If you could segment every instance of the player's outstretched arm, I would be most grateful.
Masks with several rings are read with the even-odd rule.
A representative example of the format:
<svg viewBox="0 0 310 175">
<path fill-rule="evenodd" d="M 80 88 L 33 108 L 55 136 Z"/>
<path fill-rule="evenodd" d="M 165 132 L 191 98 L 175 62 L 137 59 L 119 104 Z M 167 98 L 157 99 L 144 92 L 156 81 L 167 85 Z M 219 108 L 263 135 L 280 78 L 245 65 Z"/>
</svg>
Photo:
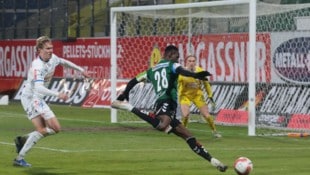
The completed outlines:
<svg viewBox="0 0 310 175">
<path fill-rule="evenodd" d="M 60 64 L 66 67 L 67 67 L 80 71 L 85 78 L 92 78 L 91 75 L 93 72 L 88 71 L 84 69 L 80 66 L 68 60 L 61 58 L 59 58 L 60 62 Z"/>
<path fill-rule="evenodd" d="M 127 84 L 125 89 L 122 94 L 120 94 L 117 98 L 117 100 L 123 101 L 126 100 L 128 101 L 129 99 L 129 93 L 132 88 L 137 84 L 140 82 L 136 79 L 136 77 L 132 79 L 127 83 Z"/>
<path fill-rule="evenodd" d="M 125 89 L 122 94 L 119 95 L 117 99 L 117 100 L 122 101 L 127 100 L 128 102 L 129 98 L 129 93 L 132 88 L 137 84 L 140 82 L 141 82 L 147 79 L 147 75 L 146 71 L 143 71 L 134 78 L 130 80 L 127 84 Z"/>
<path fill-rule="evenodd" d="M 84 69 L 83 68 L 68 60 L 61 58 L 59 58 L 60 64 L 66 67 L 77 70 L 81 72 L 84 72 Z"/>
<path fill-rule="evenodd" d="M 212 74 L 210 72 L 206 71 L 202 71 L 197 73 L 189 71 L 180 66 L 178 68 L 177 66 L 176 73 L 179 74 L 180 74 L 184 76 L 187 76 L 202 80 L 208 80 L 207 76 L 211 76 Z"/>
<path fill-rule="evenodd" d="M 211 76 L 213 74 L 209 74 L 211 73 L 207 71 L 204 71 L 196 73 L 195 77 L 194 78 L 206 81 L 208 81 L 208 80 L 207 76 Z"/>
</svg>

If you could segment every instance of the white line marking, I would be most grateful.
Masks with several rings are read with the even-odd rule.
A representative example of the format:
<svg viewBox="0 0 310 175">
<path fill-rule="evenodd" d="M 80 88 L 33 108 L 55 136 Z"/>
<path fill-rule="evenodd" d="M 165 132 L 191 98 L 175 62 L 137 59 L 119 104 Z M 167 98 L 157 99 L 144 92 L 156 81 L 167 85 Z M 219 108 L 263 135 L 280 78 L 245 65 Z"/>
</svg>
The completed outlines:
<svg viewBox="0 0 310 175">
<path fill-rule="evenodd" d="M 27 119 L 27 116 L 23 114 L 17 113 L 16 113 L 0 112 L 0 118 L 23 118 Z M 57 119 L 67 121 L 83 122 L 95 123 L 99 123 L 102 124 L 107 123 L 103 121 L 91 120 L 75 119 L 65 118 L 61 118 L 57 117 Z"/>
<path fill-rule="evenodd" d="M 35 146 L 34 149 L 38 149 L 50 151 L 66 153 L 85 152 L 117 152 L 115 151 L 122 152 L 133 152 L 154 151 L 180 151 L 189 150 L 187 149 L 173 149 L 169 148 L 157 149 L 112 149 L 108 150 L 106 149 L 98 150 L 94 149 L 78 150 L 76 150 L 58 149 L 46 147 L 41 147 Z M 230 148 L 226 148 L 220 147 L 222 148 L 208 149 L 211 150 L 228 150 L 226 151 L 235 150 L 285 150 L 310 150 L 310 147 L 302 147 L 298 148 L 292 147 L 282 147 L 278 148 L 268 147 L 261 148 L 261 147 L 256 148 L 250 147 L 252 148 L 234 148 L 228 147 Z M 16 113 L 0 112 L 0 118 L 26 118 L 26 114 Z M 93 120 L 69 119 L 71 118 L 60 118 L 56 117 L 60 120 L 72 121 L 79 122 L 103 123 L 107 123 L 106 122 Z M 0 144 L 5 145 L 15 146 L 15 144 L 7 142 L 1 142 L 0 140 Z M 210 131 L 197 129 L 192 128 L 191 130 L 193 130 L 201 132 L 208 132 Z"/>
<path fill-rule="evenodd" d="M 85 152 L 137 152 L 156 151 L 161 151 L 159 152 L 166 151 L 181 151 L 190 150 L 188 149 L 169 148 L 155 149 L 99 149 L 101 150 L 95 149 L 73 150 L 63 149 L 58 149 L 46 147 L 40 147 L 36 146 L 32 148 L 34 149 L 38 149 L 56 152 L 68 153 Z M 252 148 L 254 147 L 248 148 L 233 148 L 229 147 L 225 148 L 221 147 L 221 148 L 210 149 L 210 148 L 207 150 L 216 150 L 233 151 L 237 150 L 248 151 L 262 151 L 281 150 L 310 150 L 310 147 L 298 147 L 300 148 L 292 147 L 282 147 L 278 148 L 268 147 L 262 147 Z M 0 142 L 0 144 L 5 145 L 15 146 L 16 145 L 11 143 L 5 142 Z"/>
</svg>

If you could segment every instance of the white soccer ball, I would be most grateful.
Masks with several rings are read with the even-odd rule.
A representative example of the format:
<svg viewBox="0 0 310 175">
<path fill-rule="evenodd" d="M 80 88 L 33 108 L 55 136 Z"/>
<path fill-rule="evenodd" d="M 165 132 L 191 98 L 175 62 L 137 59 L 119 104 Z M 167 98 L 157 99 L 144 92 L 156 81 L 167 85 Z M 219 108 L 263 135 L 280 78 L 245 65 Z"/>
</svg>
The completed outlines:
<svg viewBox="0 0 310 175">
<path fill-rule="evenodd" d="M 249 158 L 245 157 L 239 157 L 239 158 L 235 160 L 234 164 L 234 168 L 235 172 L 239 175 L 249 175 L 250 173 L 253 169 L 253 164 L 251 160 Z"/>
</svg>

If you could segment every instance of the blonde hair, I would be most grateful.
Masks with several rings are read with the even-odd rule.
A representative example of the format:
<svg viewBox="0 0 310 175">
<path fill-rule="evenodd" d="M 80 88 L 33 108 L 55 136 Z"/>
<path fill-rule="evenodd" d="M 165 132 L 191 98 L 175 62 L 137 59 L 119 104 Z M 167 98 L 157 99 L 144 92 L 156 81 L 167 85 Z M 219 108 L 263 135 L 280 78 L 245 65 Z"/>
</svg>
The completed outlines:
<svg viewBox="0 0 310 175">
<path fill-rule="evenodd" d="M 38 38 L 37 37 L 36 44 L 36 49 L 38 52 L 40 48 L 41 50 L 43 48 L 45 43 L 50 42 L 51 42 L 51 39 L 47 36 L 42 36 Z"/>
<path fill-rule="evenodd" d="M 194 55 L 191 55 L 191 54 L 187 56 L 186 55 L 185 62 L 187 62 L 188 58 L 193 57 L 194 57 L 196 61 L 197 59 L 198 58 Z"/>
</svg>

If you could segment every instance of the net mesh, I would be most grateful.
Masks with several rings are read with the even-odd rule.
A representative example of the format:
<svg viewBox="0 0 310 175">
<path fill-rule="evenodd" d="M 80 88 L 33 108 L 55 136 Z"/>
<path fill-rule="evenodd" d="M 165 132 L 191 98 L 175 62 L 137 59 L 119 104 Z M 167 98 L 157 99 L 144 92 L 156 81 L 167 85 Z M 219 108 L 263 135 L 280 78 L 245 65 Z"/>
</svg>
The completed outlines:
<svg viewBox="0 0 310 175">
<path fill-rule="evenodd" d="M 199 65 L 213 74 L 210 80 L 214 92 L 215 108 L 210 108 L 210 113 L 216 116 L 217 124 L 238 125 L 247 125 L 245 117 L 248 105 L 248 81 L 254 77 L 248 77 L 249 44 L 248 40 L 249 22 L 249 4 L 237 4 L 236 5 L 202 6 L 193 8 L 146 10 L 126 11 L 117 13 L 117 76 L 118 80 L 128 80 L 158 62 L 162 56 L 164 48 L 170 44 L 176 45 L 180 51 L 180 63 L 184 65 L 184 58 L 191 53 L 197 56 Z M 275 5 L 257 2 L 256 34 L 256 125 L 258 134 L 296 132 L 308 132 L 310 128 L 310 92 L 309 88 L 310 80 L 310 30 L 307 26 L 310 18 L 310 4 L 288 5 Z M 139 108 L 147 111 L 152 110 L 155 99 L 152 86 L 148 83 L 144 82 L 135 87 L 130 93 L 130 103 Z M 117 116 L 119 122 L 141 121 L 136 117 L 128 112 L 118 111 Z M 199 114 L 199 110 L 195 106 L 191 106 L 192 113 Z M 204 121 L 195 115 L 195 121 Z M 300 22 L 301 18 L 305 22 Z"/>
</svg>

